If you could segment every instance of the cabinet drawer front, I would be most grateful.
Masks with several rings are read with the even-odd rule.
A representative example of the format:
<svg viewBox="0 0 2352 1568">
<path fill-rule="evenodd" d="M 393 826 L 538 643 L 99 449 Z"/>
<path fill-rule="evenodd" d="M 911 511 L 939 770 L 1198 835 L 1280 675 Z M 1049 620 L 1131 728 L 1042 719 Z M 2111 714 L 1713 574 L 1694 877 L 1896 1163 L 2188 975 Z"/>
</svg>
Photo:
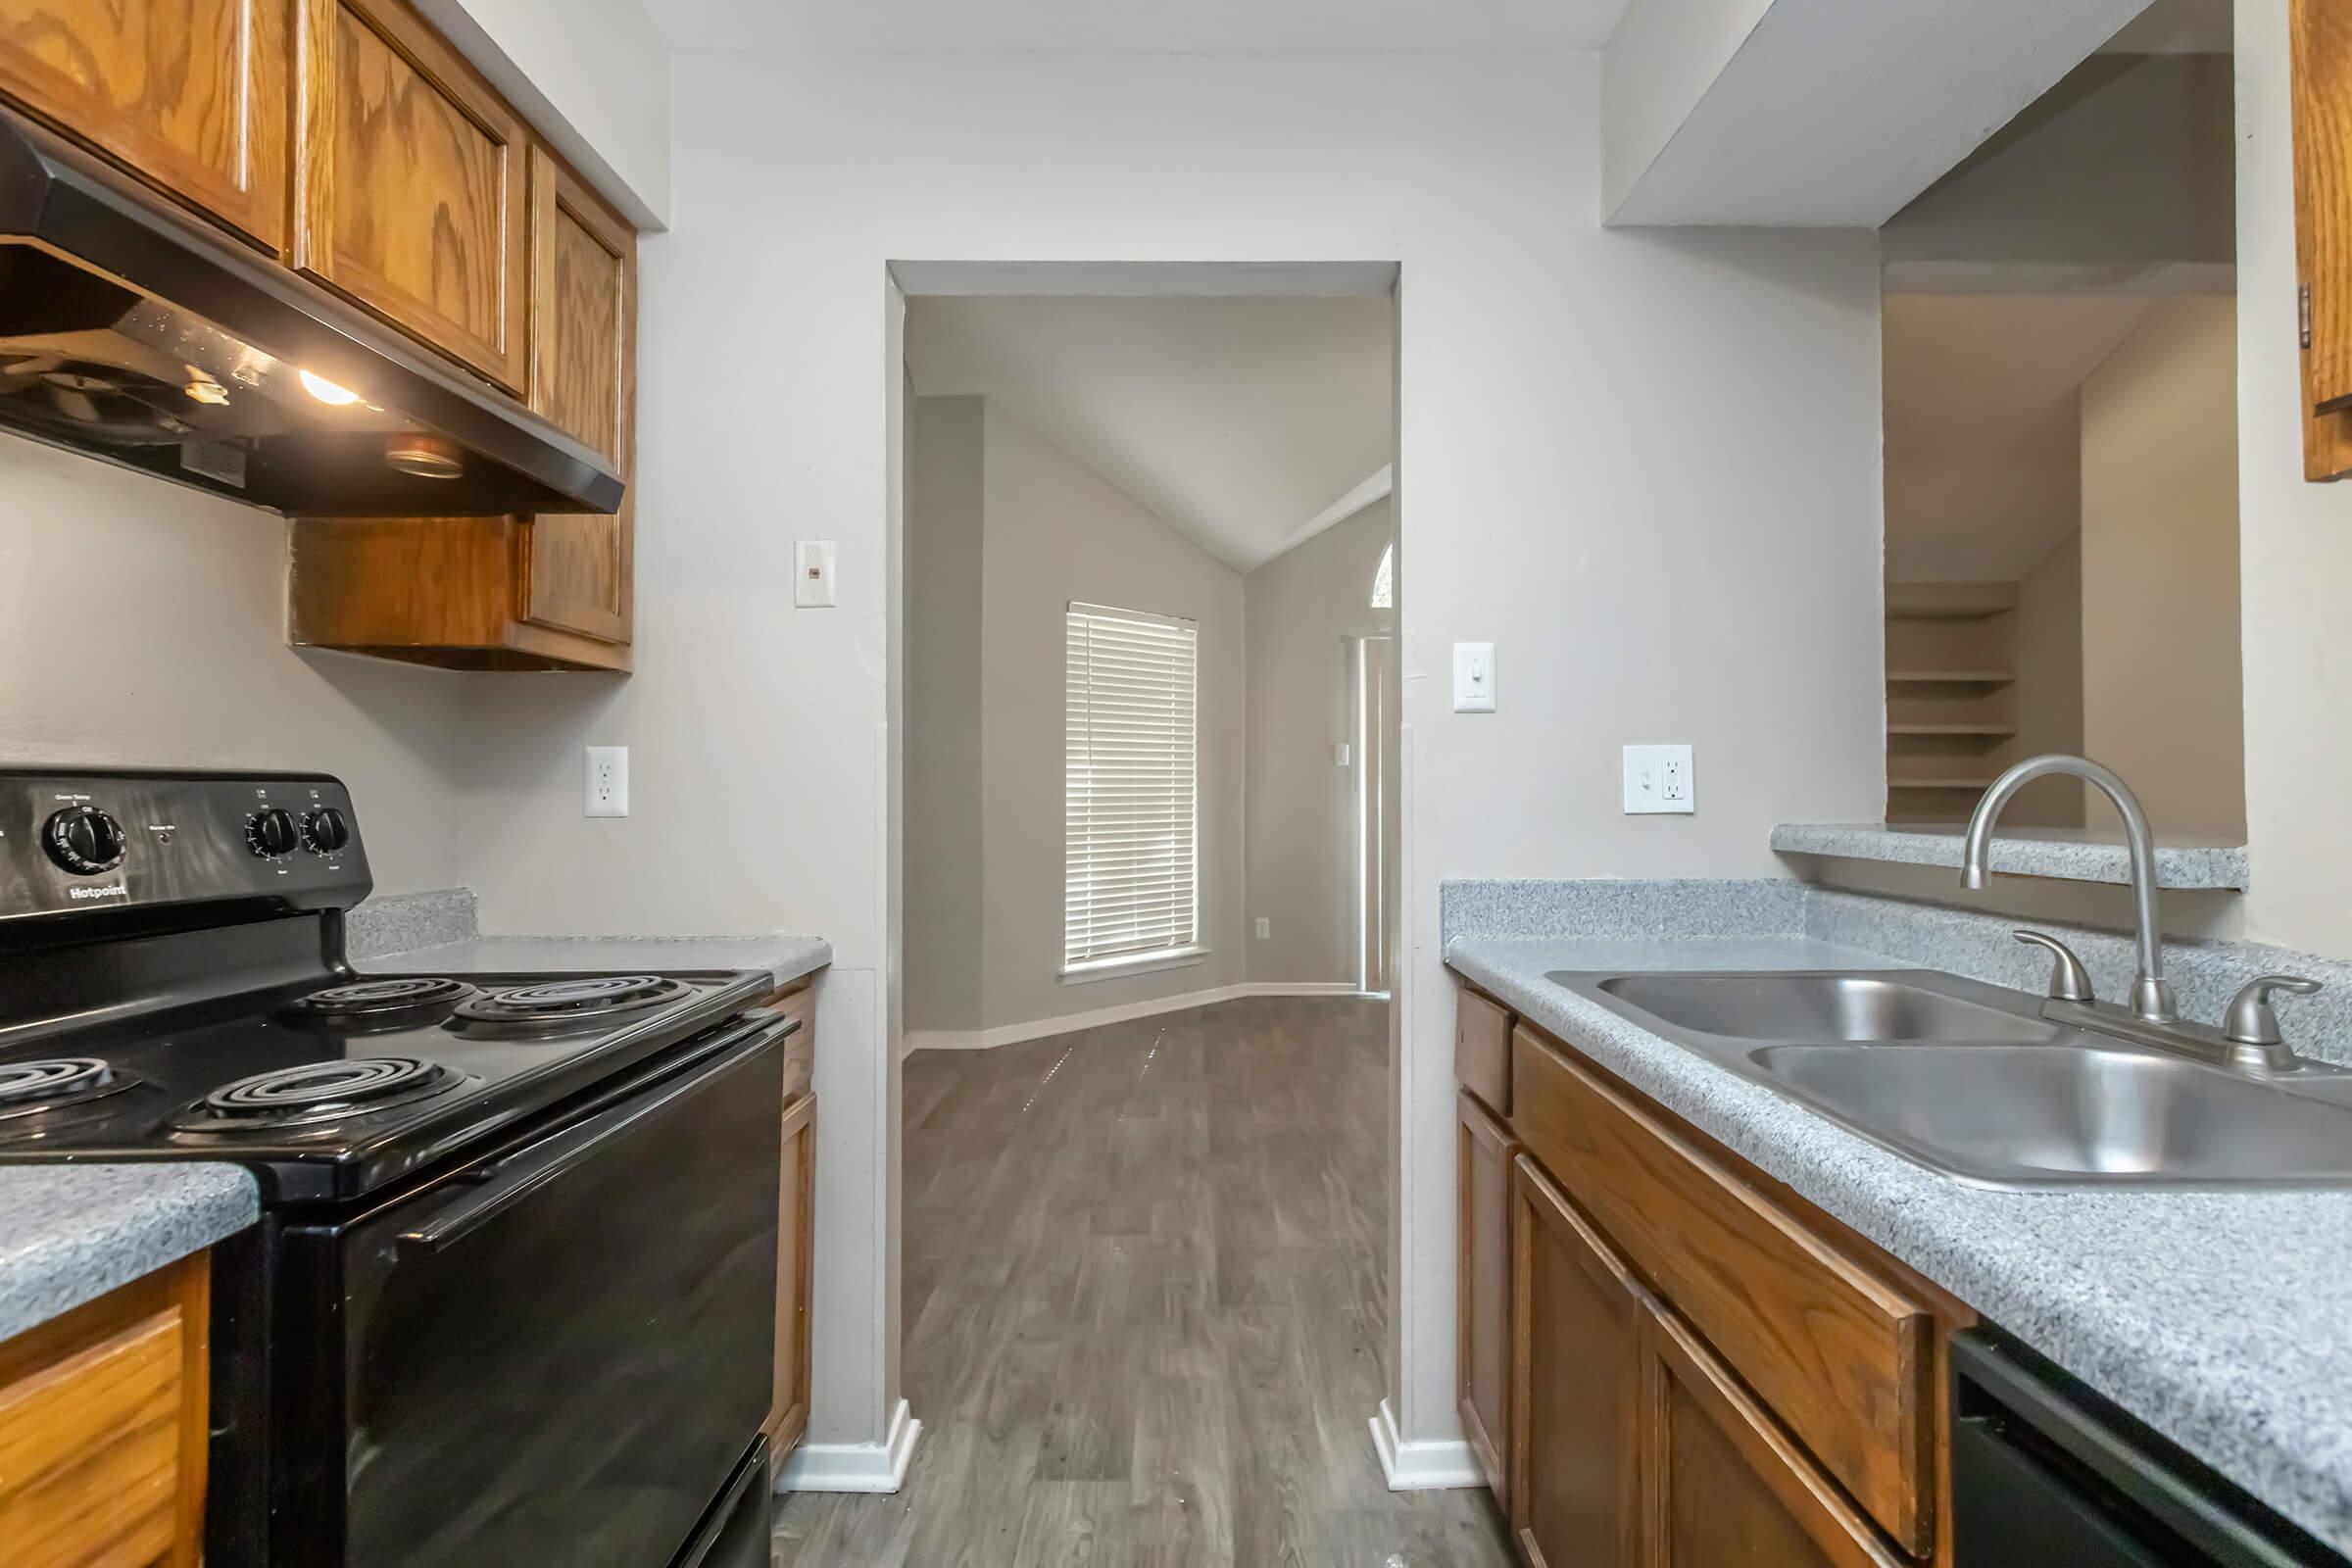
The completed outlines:
<svg viewBox="0 0 2352 1568">
<path fill-rule="evenodd" d="M 91 1564 L 148 1564 L 172 1551 L 181 1482 L 183 1322 L 179 1306 L 171 1305 L 97 1342 L 71 1348 L 0 1389 L 0 1536 L 13 1568 L 78 1568 Z"/>
<path fill-rule="evenodd" d="M 522 303 L 526 253 L 526 141 L 522 125 L 453 52 L 398 0 L 302 0 L 296 265 L 510 390 L 523 390 L 527 378 Z"/>
<path fill-rule="evenodd" d="M 1503 1008 L 1465 988 L 1456 987 L 1457 1020 L 1455 1051 L 1455 1076 L 1461 1086 L 1480 1098 L 1496 1115 L 1507 1118 L 1511 1113 L 1510 1041 L 1511 1017 Z"/>
<path fill-rule="evenodd" d="M 79 0 L 0 0 L 0 90 L 274 251 L 283 245 L 287 218 L 288 0 L 118 0 L 102 5 Z"/>
<path fill-rule="evenodd" d="M 1522 1027 L 1513 1038 L 1514 1130 L 1540 1162 L 1865 1510 L 1905 1548 L 1924 1554 L 1933 1540 L 1929 1447 L 1933 1411 L 1927 1372 L 1932 1321 L 1928 1310 L 1796 1222 L 1791 1216 L 1541 1037 Z"/>
</svg>

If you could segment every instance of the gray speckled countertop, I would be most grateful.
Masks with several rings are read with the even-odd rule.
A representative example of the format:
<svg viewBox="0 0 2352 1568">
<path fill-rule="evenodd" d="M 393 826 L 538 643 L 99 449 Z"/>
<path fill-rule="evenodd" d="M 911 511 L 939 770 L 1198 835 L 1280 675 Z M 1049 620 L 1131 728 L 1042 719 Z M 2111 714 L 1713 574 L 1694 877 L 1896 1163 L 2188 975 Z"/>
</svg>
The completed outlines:
<svg viewBox="0 0 2352 1568">
<path fill-rule="evenodd" d="M 1964 829 L 1957 825 L 1890 825 L 1874 824 L 1782 824 L 1773 829 L 1770 846 L 1777 852 L 1902 864 L 1956 868 L 1961 866 Z M 2129 883 L 2129 854 L 2118 833 L 2077 828 L 2008 828 L 1995 835 L 1989 862 L 1996 872 L 2055 879 L 2125 885 Z M 2156 850 L 2158 884 L 2164 888 L 2243 890 L 2250 884 L 2247 846 L 2217 839 L 2164 838 Z"/>
<path fill-rule="evenodd" d="M 2352 1552 L 2352 1192 L 2158 1192 L 2008 1193 L 1966 1186 L 1920 1167 L 1544 978 L 1546 972 L 1921 966 L 1793 934 L 1675 940 L 1537 940 L 1459 935 L 1446 945 L 1448 963 L 1542 1026 L 1571 1040 L 1602 1064 L 2048 1355 L 2337 1548 Z"/>
<path fill-rule="evenodd" d="M 206 1163 L 0 1166 L 0 1340 L 14 1336 L 240 1231 L 258 1218 L 258 1196 L 252 1177 L 236 1166 Z"/>
<path fill-rule="evenodd" d="M 373 956 L 361 966 L 368 972 L 463 974 L 579 970 L 766 970 L 779 987 L 831 963 L 831 944 L 820 938 L 775 933 L 758 937 L 650 938 L 556 937 L 484 937 Z"/>
</svg>

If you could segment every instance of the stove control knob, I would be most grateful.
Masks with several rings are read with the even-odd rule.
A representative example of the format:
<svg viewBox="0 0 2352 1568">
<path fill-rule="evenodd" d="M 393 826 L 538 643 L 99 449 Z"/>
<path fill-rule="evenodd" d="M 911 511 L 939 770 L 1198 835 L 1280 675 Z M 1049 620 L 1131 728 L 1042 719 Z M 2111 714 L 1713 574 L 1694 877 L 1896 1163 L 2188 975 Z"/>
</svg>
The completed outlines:
<svg viewBox="0 0 2352 1568">
<path fill-rule="evenodd" d="M 126 834 L 118 820 L 106 811 L 85 805 L 62 808 L 48 817 L 43 834 L 45 848 L 52 861 L 73 874 L 86 876 L 108 872 L 122 863 L 126 848 Z"/>
<path fill-rule="evenodd" d="M 304 845 L 314 853 L 323 856 L 335 855 L 349 844 L 351 835 L 347 820 L 341 811 L 333 808 L 317 808 L 305 813 L 301 820 L 301 832 Z"/>
<path fill-rule="evenodd" d="M 290 855 L 301 847 L 300 827 L 291 811 L 273 807 L 257 811 L 248 817 L 246 825 L 246 840 L 253 854 L 259 858 L 273 859 Z"/>
</svg>

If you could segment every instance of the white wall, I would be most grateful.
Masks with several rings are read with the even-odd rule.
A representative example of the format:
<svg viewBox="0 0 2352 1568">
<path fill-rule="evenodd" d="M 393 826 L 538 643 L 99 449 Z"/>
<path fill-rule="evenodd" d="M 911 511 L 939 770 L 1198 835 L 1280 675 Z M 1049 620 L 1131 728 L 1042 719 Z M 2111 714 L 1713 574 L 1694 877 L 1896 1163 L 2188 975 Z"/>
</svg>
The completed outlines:
<svg viewBox="0 0 2352 1568">
<path fill-rule="evenodd" d="M 2245 760 L 2239 627 L 2235 316 L 2231 300 L 2189 297 L 2162 302 L 2081 389 L 2083 748 L 2131 781 L 2162 831 L 2235 837 L 2244 831 Z"/>
<path fill-rule="evenodd" d="M 1882 716 L 1876 241 L 1867 232 L 1620 234 L 1597 227 L 1595 61 L 1535 54 L 1498 58 L 679 58 L 673 230 L 644 246 L 637 675 L 615 689 L 483 679 L 471 710 L 462 850 L 493 929 L 659 931 L 790 928 L 824 931 L 838 947 L 821 1027 L 816 1441 L 873 1440 L 895 1402 L 884 1302 L 889 1149 L 866 1141 L 887 1076 L 879 1031 L 886 947 L 888 409 L 900 380 L 885 311 L 890 259 L 1400 262 L 1401 485 L 1409 946 L 1396 1078 L 1400 1152 L 1392 1393 L 1408 1441 L 1453 1437 L 1451 1003 L 1436 946 L 1437 880 L 1446 875 L 1777 875 L 1772 823 L 1863 818 L 1879 808 Z M 1697 747 L 1698 815 L 1623 817 L 1617 746 L 1625 741 L 1690 741 Z M 592 823 L 579 817 L 577 742 L 632 744 L 635 816 Z M 1449 642 L 1498 641 L 1501 711 L 1456 718 L 1446 702 Z M 841 608 L 790 609 L 792 540 L 840 540 Z"/>
<path fill-rule="evenodd" d="M 907 492 L 905 542 L 906 650 L 905 816 L 906 875 L 904 1004 L 908 1031 L 969 1032 L 983 1026 L 983 713 L 984 414 L 979 397 L 917 397 L 906 403 Z"/>
<path fill-rule="evenodd" d="M 324 770 L 350 783 L 377 890 L 393 893 L 447 887 L 462 880 L 451 832 L 453 791 L 445 773 L 456 742 L 462 677 L 334 654 L 297 654 L 284 644 L 285 523 L 275 515 L 9 435 L 0 435 L 0 577 L 9 587 L 0 621 L 0 732 L 9 765 L 113 765 Z"/>
<path fill-rule="evenodd" d="M 1354 727 L 1353 638 L 1395 630 L 1395 612 L 1370 609 L 1370 590 L 1380 560 L 1395 537 L 1395 508 L 1384 498 L 1250 572 L 1245 581 L 1248 617 L 1248 918 L 1270 920 L 1270 935 L 1261 941 L 1250 925 L 1248 977 L 1253 982 L 1356 983 L 1359 977 L 1357 772 L 1337 763 L 1334 746 L 1352 739 Z"/>
<path fill-rule="evenodd" d="M 2352 956 L 2352 818 L 2332 806 L 2352 795 L 2352 736 L 2340 716 L 2352 710 L 2352 617 L 2342 612 L 2342 596 L 2352 584 L 2352 488 L 2305 483 L 2302 468 L 2287 35 L 2283 8 L 2272 0 L 2241 0 L 2236 9 L 2239 499 L 2247 813 L 2252 883 L 2246 902 L 2249 936 L 2330 956 Z"/>
<path fill-rule="evenodd" d="M 985 535 L 981 626 L 983 878 L 981 943 L 982 1024 L 997 1029 L 1227 986 L 1244 978 L 1243 875 L 1244 579 L 1104 479 L 1067 457 L 989 398 L 985 405 Z M 1198 759 L 1200 933 L 1209 954 L 1200 964 L 1065 986 L 1060 981 L 1064 881 L 1065 612 L 1073 599 L 1198 621 Z"/>
<path fill-rule="evenodd" d="M 581 174 L 642 228 L 665 227 L 670 208 L 670 52 L 666 39 L 636 0 L 415 0 L 418 8 Z"/>
</svg>

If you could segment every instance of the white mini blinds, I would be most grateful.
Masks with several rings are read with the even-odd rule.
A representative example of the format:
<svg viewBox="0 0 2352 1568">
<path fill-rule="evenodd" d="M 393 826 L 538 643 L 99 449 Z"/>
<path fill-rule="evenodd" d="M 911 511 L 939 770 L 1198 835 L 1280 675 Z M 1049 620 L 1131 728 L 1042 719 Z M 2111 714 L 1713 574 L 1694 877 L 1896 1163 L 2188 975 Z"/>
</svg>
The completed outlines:
<svg viewBox="0 0 2352 1568">
<path fill-rule="evenodd" d="M 1198 946 L 1197 676 L 1198 623 L 1146 612 L 1074 602 L 1068 606 L 1065 635 L 1065 975 L 1182 955 Z"/>
</svg>

